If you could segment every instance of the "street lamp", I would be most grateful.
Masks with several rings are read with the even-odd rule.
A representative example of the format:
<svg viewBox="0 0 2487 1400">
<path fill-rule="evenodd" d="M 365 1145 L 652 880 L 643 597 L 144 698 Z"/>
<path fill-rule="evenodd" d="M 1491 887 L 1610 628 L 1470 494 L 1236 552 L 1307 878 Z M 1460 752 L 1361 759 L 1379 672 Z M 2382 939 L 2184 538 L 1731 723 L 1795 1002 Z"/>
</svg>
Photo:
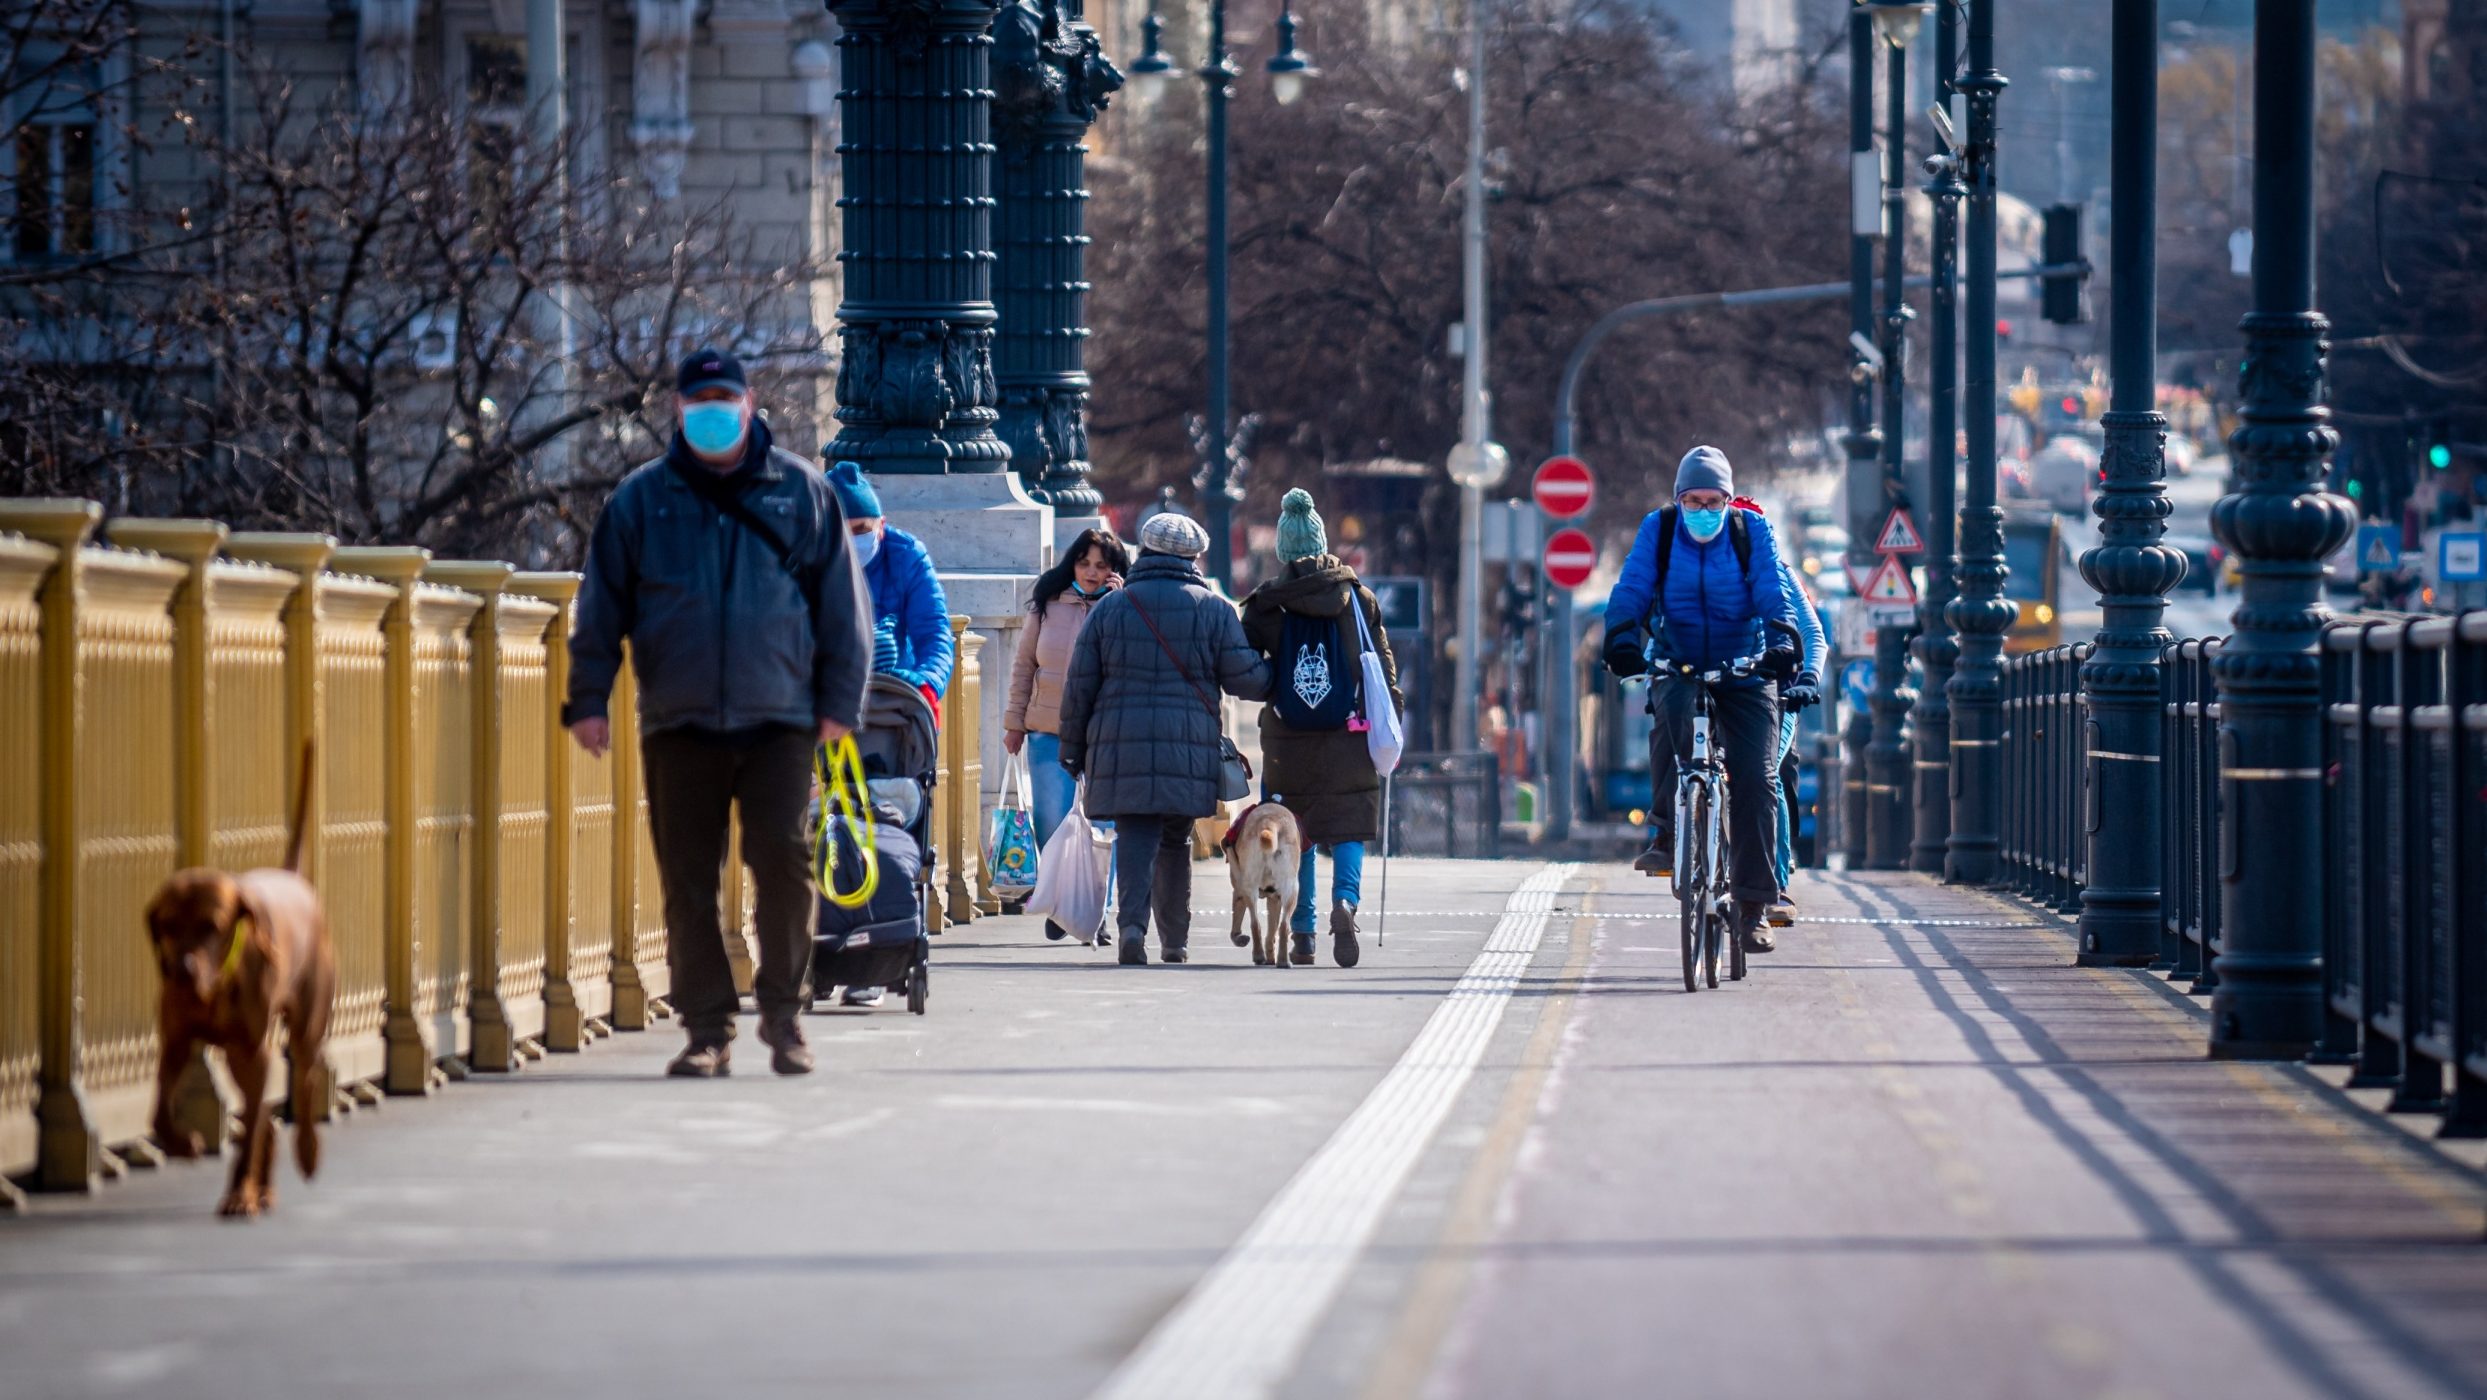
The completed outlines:
<svg viewBox="0 0 2487 1400">
<path fill-rule="evenodd" d="M 1905 49 L 1913 43 L 1923 20 L 1935 10 L 1934 4 L 1915 2 L 1911 0 L 1864 0 L 1861 6 L 1871 20 L 1878 36 L 1893 48 Z"/>
<path fill-rule="evenodd" d="M 1208 412 L 1200 444 L 1203 460 L 1197 480 L 1210 540 L 1207 573 L 1222 584 L 1233 582 L 1232 510 L 1241 493 L 1233 473 L 1235 459 L 1230 394 L 1228 175 L 1227 104 L 1239 72 L 1226 45 L 1226 0 L 1210 0 L 1207 52 L 1196 74 L 1204 84 L 1207 107 Z M 1284 105 L 1296 101 L 1318 70 L 1296 46 L 1296 25 L 1290 5 L 1283 5 L 1278 27 L 1280 50 L 1267 66 L 1275 98 Z M 1175 69 L 1162 44 L 1163 24 L 1154 1 L 1143 21 L 1143 53 L 1131 65 L 1132 76 L 1153 92 L 1163 92 Z"/>
</svg>

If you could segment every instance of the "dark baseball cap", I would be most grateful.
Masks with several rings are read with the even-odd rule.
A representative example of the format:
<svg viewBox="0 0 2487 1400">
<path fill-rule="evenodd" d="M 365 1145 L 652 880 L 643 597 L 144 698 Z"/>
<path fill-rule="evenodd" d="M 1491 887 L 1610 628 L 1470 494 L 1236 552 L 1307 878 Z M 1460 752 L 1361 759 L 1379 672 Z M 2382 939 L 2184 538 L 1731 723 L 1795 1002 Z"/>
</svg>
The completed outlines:
<svg viewBox="0 0 2487 1400">
<path fill-rule="evenodd" d="M 686 396 L 699 390 L 711 387 L 727 387 L 739 392 L 747 390 L 748 386 L 743 368 L 735 357 L 713 347 L 701 347 L 682 361 L 677 375 L 677 393 Z"/>
</svg>

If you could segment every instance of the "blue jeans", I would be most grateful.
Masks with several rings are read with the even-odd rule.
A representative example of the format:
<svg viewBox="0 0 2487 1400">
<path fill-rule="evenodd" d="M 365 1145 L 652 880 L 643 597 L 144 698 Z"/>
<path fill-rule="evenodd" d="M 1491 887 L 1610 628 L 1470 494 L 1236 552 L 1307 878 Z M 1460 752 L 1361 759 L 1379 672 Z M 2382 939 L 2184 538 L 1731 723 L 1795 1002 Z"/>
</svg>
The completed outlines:
<svg viewBox="0 0 2487 1400">
<path fill-rule="evenodd" d="M 1298 876 L 1298 903 L 1291 924 L 1292 931 L 1300 936 L 1315 933 L 1316 851 L 1327 851 L 1332 861 L 1332 898 L 1359 906 L 1364 847 L 1363 842 L 1343 842 L 1327 847 L 1307 847 L 1303 853 Z"/>
<path fill-rule="evenodd" d="M 1071 807 L 1076 793 L 1076 781 L 1060 765 L 1060 742 L 1059 735 L 1029 732 L 1023 746 L 1023 754 L 1030 776 L 1035 834 L 1040 849 L 1052 836 Z"/>
<path fill-rule="evenodd" d="M 1771 771 L 1771 781 L 1777 801 L 1777 838 L 1774 856 L 1774 864 L 1779 886 L 1783 894 L 1790 885 L 1793 868 L 1793 847 L 1792 794 L 1785 791 L 1781 778 L 1782 766 L 1793 745 L 1798 729 L 1798 715 L 1787 714 L 1782 716 L 1780 736 Z"/>
</svg>

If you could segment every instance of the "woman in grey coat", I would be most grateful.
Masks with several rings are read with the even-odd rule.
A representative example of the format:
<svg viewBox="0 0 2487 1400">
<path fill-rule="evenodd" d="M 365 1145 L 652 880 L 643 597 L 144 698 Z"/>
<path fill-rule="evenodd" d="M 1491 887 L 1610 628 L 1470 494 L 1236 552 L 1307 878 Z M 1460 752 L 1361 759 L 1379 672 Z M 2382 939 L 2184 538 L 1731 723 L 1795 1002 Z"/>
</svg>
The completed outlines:
<svg viewBox="0 0 2487 1400">
<path fill-rule="evenodd" d="M 1209 543 L 1204 529 L 1187 517 L 1169 511 L 1151 518 L 1140 530 L 1141 553 L 1121 589 L 1096 605 L 1079 635 L 1061 705 L 1061 765 L 1086 783 L 1086 814 L 1116 823 L 1115 868 L 1122 964 L 1145 965 L 1148 919 L 1154 910 L 1163 962 L 1186 962 L 1190 904 L 1192 823 L 1217 811 L 1220 770 L 1218 691 L 1256 702 L 1268 694 L 1270 667 L 1246 641 L 1236 610 L 1207 587 L 1196 564 Z"/>
</svg>

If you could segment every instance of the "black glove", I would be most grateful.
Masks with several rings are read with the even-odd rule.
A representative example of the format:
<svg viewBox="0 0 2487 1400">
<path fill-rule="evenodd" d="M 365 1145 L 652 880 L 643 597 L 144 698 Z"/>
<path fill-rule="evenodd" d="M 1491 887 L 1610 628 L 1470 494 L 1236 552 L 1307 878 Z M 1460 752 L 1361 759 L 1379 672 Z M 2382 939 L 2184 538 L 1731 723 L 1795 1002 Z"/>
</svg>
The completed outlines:
<svg viewBox="0 0 2487 1400">
<path fill-rule="evenodd" d="M 1638 628 L 1619 628 L 1609 632 L 1603 652 L 1604 663 L 1615 676 L 1625 678 L 1646 674 L 1650 668 L 1644 650 L 1644 640 Z"/>
<path fill-rule="evenodd" d="M 1821 703 L 1820 679 L 1813 671 L 1800 671 L 1793 679 L 1781 687 L 1780 702 L 1784 713 L 1794 714 Z"/>
<path fill-rule="evenodd" d="M 1084 765 L 1083 759 L 1066 756 L 1059 758 L 1059 766 L 1071 777 L 1076 781 L 1082 776 Z"/>
<path fill-rule="evenodd" d="M 1797 675 L 1801 659 L 1800 653 L 1792 647 L 1774 645 L 1766 650 L 1758 667 L 1759 673 L 1782 681 L 1790 680 Z"/>
</svg>

